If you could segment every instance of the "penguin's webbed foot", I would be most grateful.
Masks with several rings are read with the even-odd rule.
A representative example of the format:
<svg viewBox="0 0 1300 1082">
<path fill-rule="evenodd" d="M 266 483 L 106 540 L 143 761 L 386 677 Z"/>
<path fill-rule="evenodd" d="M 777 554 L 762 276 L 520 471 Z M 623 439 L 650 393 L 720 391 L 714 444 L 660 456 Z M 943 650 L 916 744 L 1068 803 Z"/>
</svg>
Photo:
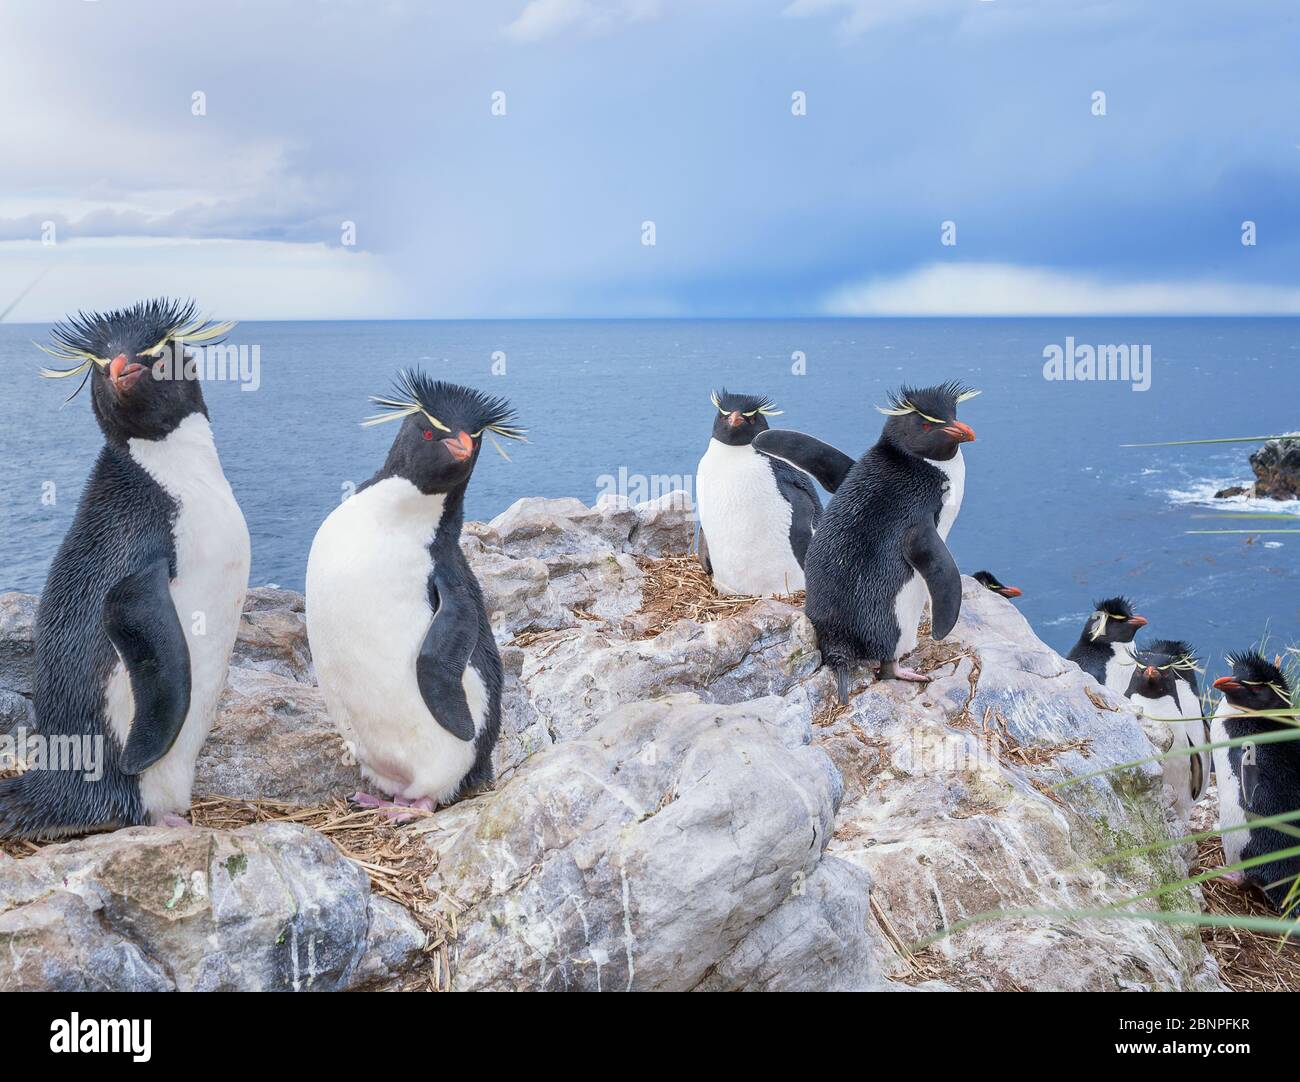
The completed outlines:
<svg viewBox="0 0 1300 1082">
<path fill-rule="evenodd" d="M 1246 877 L 1244 871 L 1238 870 L 1223 873 L 1215 878 L 1231 884 L 1239 888 L 1244 886 L 1246 882 Z"/>
<path fill-rule="evenodd" d="M 931 683 L 932 677 L 899 665 L 896 660 L 886 660 L 881 662 L 878 672 L 878 680 L 893 679 L 916 683 Z"/>
<path fill-rule="evenodd" d="M 162 816 L 156 826 L 167 828 L 193 828 L 193 823 L 183 816 L 168 813 Z"/>
<path fill-rule="evenodd" d="M 424 797 L 413 800 L 398 796 L 390 800 L 359 790 L 349 797 L 350 802 L 362 808 L 378 811 L 398 825 L 413 821 L 420 817 L 417 813 L 434 811 L 436 806 L 432 798 Z"/>
</svg>

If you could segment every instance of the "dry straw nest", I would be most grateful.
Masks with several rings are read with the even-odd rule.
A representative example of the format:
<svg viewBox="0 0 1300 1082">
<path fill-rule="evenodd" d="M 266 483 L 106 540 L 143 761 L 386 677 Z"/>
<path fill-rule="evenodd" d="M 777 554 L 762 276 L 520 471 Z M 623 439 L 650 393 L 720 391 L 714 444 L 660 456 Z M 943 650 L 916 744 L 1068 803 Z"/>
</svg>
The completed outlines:
<svg viewBox="0 0 1300 1082">
<path fill-rule="evenodd" d="M 720 595 L 694 553 L 653 558 L 638 557 L 637 562 L 644 575 L 642 586 L 642 605 L 638 615 L 642 621 L 641 638 L 656 637 L 674 623 L 684 619 L 701 623 L 719 620 L 745 613 L 763 598 L 745 595 Z M 800 591 L 781 596 L 775 599 L 798 607 L 803 604 L 804 593 Z"/>
<path fill-rule="evenodd" d="M 1202 940 L 1219 965 L 1223 983 L 1234 991 L 1300 991 L 1300 944 L 1294 936 L 1286 943 L 1276 934 L 1226 927 L 1202 927 Z M 1216 915 L 1276 918 L 1277 914 L 1257 893 L 1217 877 L 1202 883 L 1205 912 Z M 1224 866 L 1224 854 L 1218 838 L 1200 840 L 1193 875 Z"/>
</svg>

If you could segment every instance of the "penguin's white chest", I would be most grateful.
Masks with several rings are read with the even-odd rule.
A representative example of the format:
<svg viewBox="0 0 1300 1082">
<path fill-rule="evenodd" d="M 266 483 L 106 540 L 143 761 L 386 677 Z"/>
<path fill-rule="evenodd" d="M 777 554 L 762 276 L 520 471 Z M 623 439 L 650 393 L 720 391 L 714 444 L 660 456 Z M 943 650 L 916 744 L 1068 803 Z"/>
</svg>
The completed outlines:
<svg viewBox="0 0 1300 1082">
<path fill-rule="evenodd" d="M 780 491 L 769 461 L 750 446 L 732 447 L 712 439 L 698 466 L 696 481 L 697 510 L 713 570 L 714 585 L 720 593 L 758 595 L 785 594 L 804 589 L 804 575 L 790 545 L 792 509 Z"/>
<path fill-rule="evenodd" d="M 1184 821 L 1189 817 L 1195 801 L 1202 794 L 1206 781 L 1207 760 L 1199 753 L 1194 756 L 1181 754 L 1162 761 L 1161 765 L 1165 780 L 1173 792 L 1176 808 Z M 1135 697 L 1133 701 L 1140 706 L 1147 717 L 1158 719 L 1170 719 L 1184 716 L 1194 711 L 1173 695 L 1157 699 Z M 1169 724 L 1175 736 L 1169 752 L 1181 752 L 1202 742 L 1196 737 L 1203 732 L 1200 720 L 1179 723 L 1163 720 L 1159 724 Z M 1190 693 L 1180 690 L 1180 696 L 1190 698 Z"/>
<path fill-rule="evenodd" d="M 196 760 L 214 722 L 228 673 L 229 661 L 240 623 L 250 569 L 250 540 L 245 520 L 221 467 L 207 418 L 193 413 L 162 441 L 130 440 L 129 453 L 174 500 L 178 508 L 172 528 L 177 571 L 169 589 L 188 648 L 191 671 L 191 705 L 180 733 L 168 753 L 139 776 L 143 805 L 153 818 L 188 811 Z M 135 711 L 125 670 L 120 664 L 110 680 L 107 696 L 108 716 L 117 738 L 124 743 Z"/>
<path fill-rule="evenodd" d="M 443 513 L 443 496 L 424 496 L 410 481 L 389 477 L 347 499 L 329 515 L 316 534 L 309 558 L 306 587 L 306 619 L 314 664 L 331 718 L 355 752 L 364 774 L 387 795 L 442 802 L 452 797 L 475 761 L 476 741 L 462 741 L 437 724 L 420 692 L 416 671 L 417 655 L 435 614 L 428 601 L 428 581 L 434 567 L 429 548 Z M 488 707 L 485 684 L 471 663 L 464 671 L 463 685 L 477 733 L 482 728 Z"/>
<path fill-rule="evenodd" d="M 900 636 L 893 657 L 899 659 L 915 649 L 918 639 L 919 626 L 929 594 L 923 577 L 913 571 L 895 598 L 894 615 L 899 628 Z M 962 452 L 959 447 L 953 458 L 946 461 L 930 461 L 943 475 L 942 501 L 936 530 L 945 542 L 959 512 L 964 494 L 965 468 Z"/>
<path fill-rule="evenodd" d="M 1113 646 L 1111 658 L 1106 662 L 1103 685 L 1121 695 L 1126 694 L 1132 680 L 1135 664 L 1134 648 L 1132 643 L 1118 643 Z"/>
<path fill-rule="evenodd" d="M 1241 798 L 1241 779 L 1232 771 L 1229 755 L 1230 748 L 1217 748 L 1212 752 L 1219 803 L 1219 830 L 1246 823 L 1247 817 Z M 1232 864 L 1240 860 L 1242 851 L 1249 840 L 1249 830 L 1235 830 L 1221 835 L 1221 839 L 1225 855 L 1225 863 Z M 1225 698 L 1220 703 L 1211 724 L 1211 743 L 1217 743 L 1230 739 L 1223 719 L 1238 712 Z"/>
<path fill-rule="evenodd" d="M 964 457 L 959 446 L 953 458 L 947 461 L 931 463 L 944 475 L 944 485 L 942 503 L 937 528 L 940 537 L 946 541 L 948 535 L 960 510 L 964 495 L 965 471 Z"/>
</svg>

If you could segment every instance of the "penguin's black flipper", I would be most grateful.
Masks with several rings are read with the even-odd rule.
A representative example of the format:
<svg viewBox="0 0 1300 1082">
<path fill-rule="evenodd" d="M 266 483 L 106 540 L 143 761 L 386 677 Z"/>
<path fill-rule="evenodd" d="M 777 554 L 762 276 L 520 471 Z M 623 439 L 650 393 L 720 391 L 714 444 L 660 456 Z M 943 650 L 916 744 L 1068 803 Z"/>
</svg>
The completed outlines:
<svg viewBox="0 0 1300 1082">
<path fill-rule="evenodd" d="M 953 628 L 960 613 L 962 589 L 960 573 L 945 543 L 932 524 L 924 523 L 912 527 L 907 533 L 903 549 L 906 560 L 925 580 L 931 598 L 932 636 L 936 641 L 945 638 Z"/>
<path fill-rule="evenodd" d="M 474 740 L 475 726 L 463 686 L 464 672 L 478 638 L 480 617 L 473 599 L 464 589 L 456 589 L 440 566 L 434 573 L 432 588 L 436 595 L 434 618 L 424 639 L 416 662 L 417 679 L 422 698 L 437 723 L 457 738 L 467 741 Z"/>
<path fill-rule="evenodd" d="M 182 728 L 190 706 L 191 684 L 190 655 L 183 630 L 170 593 L 168 560 L 159 557 L 140 571 L 119 580 L 107 593 L 103 607 L 103 624 L 110 640 L 121 657 L 129 678 L 134 702 L 134 716 L 119 766 L 123 773 L 136 776 L 163 757 L 170 750 Z"/>
<path fill-rule="evenodd" d="M 802 569 L 807 548 L 822 515 L 821 501 L 808 474 L 781 459 L 769 456 L 779 492 L 791 508 L 790 540 L 792 551 Z"/>
<path fill-rule="evenodd" d="M 771 429 L 758 434 L 753 441 L 753 446 L 763 453 L 787 463 L 811 475 L 828 491 L 835 493 L 854 463 L 854 459 L 828 444 L 804 433 L 782 429 Z"/>
</svg>

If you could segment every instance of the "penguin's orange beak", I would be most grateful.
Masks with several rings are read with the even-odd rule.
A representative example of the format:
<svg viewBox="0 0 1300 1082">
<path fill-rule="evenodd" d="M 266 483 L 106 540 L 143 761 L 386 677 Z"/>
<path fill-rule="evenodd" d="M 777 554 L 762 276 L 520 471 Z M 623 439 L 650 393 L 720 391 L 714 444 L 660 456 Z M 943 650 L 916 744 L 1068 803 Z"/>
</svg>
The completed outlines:
<svg viewBox="0 0 1300 1082">
<path fill-rule="evenodd" d="M 441 441 L 455 460 L 461 462 L 468 460 L 474 452 L 474 444 L 472 438 L 466 432 L 462 431 L 454 438 L 446 438 Z"/>
<path fill-rule="evenodd" d="M 740 427 L 744 423 L 743 418 L 741 413 L 737 411 L 733 411 L 729 415 L 726 422 L 729 427 L 734 428 Z"/>
<path fill-rule="evenodd" d="M 124 393 L 128 390 L 141 378 L 145 371 L 144 366 L 138 363 L 130 362 L 125 353 L 119 353 L 110 363 L 107 370 L 107 374 L 111 384 L 119 394 Z"/>
<path fill-rule="evenodd" d="M 1022 591 L 1018 588 L 1009 586 L 1004 586 L 999 591 L 1005 598 L 1013 598 L 1022 596 Z"/>
<path fill-rule="evenodd" d="M 1146 678 L 1153 681 L 1158 679 L 1159 673 L 1157 669 L 1152 666 L 1147 666 L 1144 672 Z"/>
<path fill-rule="evenodd" d="M 1127 624 L 1136 628 L 1140 628 L 1147 625 L 1148 621 L 1145 617 L 1138 615 L 1134 615 L 1126 621 Z"/>
<path fill-rule="evenodd" d="M 1233 676 L 1227 676 L 1216 679 L 1213 683 L 1213 688 L 1222 691 L 1227 692 L 1240 690 L 1241 685 Z"/>
<path fill-rule="evenodd" d="M 942 429 L 944 433 L 952 438 L 958 443 L 967 442 L 972 442 L 976 440 L 976 435 L 972 428 L 965 424 L 959 421 L 953 421 Z"/>
</svg>

